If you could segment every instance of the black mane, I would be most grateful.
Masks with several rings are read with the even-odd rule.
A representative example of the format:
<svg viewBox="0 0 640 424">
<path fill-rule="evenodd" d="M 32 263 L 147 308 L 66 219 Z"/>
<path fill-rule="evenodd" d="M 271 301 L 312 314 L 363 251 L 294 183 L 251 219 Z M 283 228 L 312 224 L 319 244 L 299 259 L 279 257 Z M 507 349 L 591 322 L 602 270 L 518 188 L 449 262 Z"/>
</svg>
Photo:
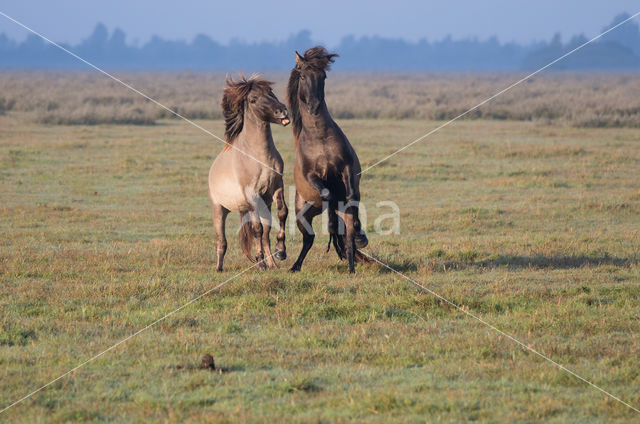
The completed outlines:
<svg viewBox="0 0 640 424">
<path fill-rule="evenodd" d="M 334 61 L 334 57 L 337 57 L 338 55 L 334 53 L 330 53 L 322 46 L 316 46 L 306 50 L 304 54 L 304 67 L 316 71 L 326 71 L 330 70 L 330 66 Z"/>
<path fill-rule="evenodd" d="M 301 115 L 299 107 L 298 88 L 300 73 L 296 67 L 291 72 L 287 88 L 287 98 L 289 106 L 289 112 L 291 116 L 292 126 L 295 138 L 297 139 L 300 133 L 302 128 Z"/>
</svg>

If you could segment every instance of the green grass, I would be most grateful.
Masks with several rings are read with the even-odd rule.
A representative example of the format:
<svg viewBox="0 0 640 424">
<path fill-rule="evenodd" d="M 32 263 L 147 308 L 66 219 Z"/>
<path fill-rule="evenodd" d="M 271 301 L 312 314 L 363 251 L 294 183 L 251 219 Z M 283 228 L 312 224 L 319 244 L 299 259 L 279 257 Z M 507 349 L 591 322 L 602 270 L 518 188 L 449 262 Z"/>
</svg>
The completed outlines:
<svg viewBox="0 0 640 424">
<path fill-rule="evenodd" d="M 352 277 L 333 252 L 324 253 L 327 237 L 319 236 L 300 274 L 286 272 L 301 248 L 298 233 L 288 237 L 289 257 L 278 272 L 250 271 L 2 414 L 0 420 L 24 422 L 111 421 L 385 422 L 462 421 L 638 422 L 639 415 L 379 266 L 360 266 Z M 640 406 L 638 353 L 640 348 L 640 154 L 638 129 L 581 129 L 521 122 L 458 121 L 363 175 L 362 198 L 368 207 L 369 253 L 635 406 Z M 233 234 L 238 217 L 231 218 L 226 272 L 216 274 L 213 226 L 206 186 L 208 168 L 222 145 L 187 124 L 173 120 L 153 126 L 47 126 L 32 124 L 13 113 L 0 117 L 0 404 L 2 408 L 249 266 Z M 427 121 L 350 120 L 341 122 L 365 167 L 440 124 Z M 384 236 L 371 233 L 376 216 L 389 210 L 374 207 L 381 200 L 394 200 L 401 209 L 401 234 Z M 292 186 L 293 142 L 290 129 L 277 127 L 273 134 L 285 160 L 285 185 Z M 213 354 L 220 373 L 196 369 L 204 353 Z M 218 135 L 224 133 L 221 121 L 198 122 Z"/>
</svg>

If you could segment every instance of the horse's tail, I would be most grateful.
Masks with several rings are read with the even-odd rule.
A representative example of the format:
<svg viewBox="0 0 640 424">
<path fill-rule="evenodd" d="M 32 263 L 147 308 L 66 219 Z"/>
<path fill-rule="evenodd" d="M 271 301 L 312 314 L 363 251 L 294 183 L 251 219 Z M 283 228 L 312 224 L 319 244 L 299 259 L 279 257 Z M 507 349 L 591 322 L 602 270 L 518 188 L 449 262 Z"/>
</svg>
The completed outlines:
<svg viewBox="0 0 640 424">
<path fill-rule="evenodd" d="M 255 258 L 252 257 L 251 252 L 251 244 L 254 239 L 254 237 L 250 227 L 251 227 L 251 222 L 242 222 L 241 227 L 239 233 L 239 238 L 241 247 L 243 252 L 251 262 L 256 262 Z"/>
<path fill-rule="evenodd" d="M 345 229 L 344 228 L 345 223 L 336 212 L 337 205 L 329 204 L 328 208 L 329 226 L 329 236 L 330 236 L 326 251 L 328 252 L 332 244 L 340 260 L 341 259 L 346 259 L 346 243 L 344 234 L 339 234 L 339 228 Z M 369 243 L 364 232 L 359 233 L 356 237 L 355 261 L 360 263 L 369 264 L 374 263 L 374 261 L 364 254 L 359 251 L 360 248 L 364 248 Z"/>
<path fill-rule="evenodd" d="M 344 223 L 340 217 L 336 214 L 337 205 L 332 202 L 327 207 L 329 222 L 328 221 L 329 237 L 329 241 L 327 247 L 327 253 L 330 249 L 332 244 L 337 254 L 340 259 L 345 259 L 346 257 L 345 247 L 344 240 L 344 236 L 339 234 L 338 228 L 344 227 Z"/>
</svg>

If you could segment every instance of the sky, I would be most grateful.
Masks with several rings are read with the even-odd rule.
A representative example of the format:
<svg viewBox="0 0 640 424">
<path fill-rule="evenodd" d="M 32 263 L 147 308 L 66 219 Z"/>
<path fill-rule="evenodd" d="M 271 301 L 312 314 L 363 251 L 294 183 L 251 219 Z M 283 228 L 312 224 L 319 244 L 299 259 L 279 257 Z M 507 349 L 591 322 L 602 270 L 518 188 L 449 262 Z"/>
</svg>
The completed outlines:
<svg viewBox="0 0 640 424">
<path fill-rule="evenodd" d="M 558 31 L 565 40 L 576 34 L 594 36 L 620 12 L 632 14 L 640 11 L 640 0 L 540 0 L 532 1 L 510 0 L 450 0 L 446 1 L 390 0 L 349 1 L 343 0 L 292 1 L 226 0 L 222 1 L 164 0 L 0 0 L 0 11 L 10 16 L 55 41 L 75 44 L 89 35 L 98 22 L 104 23 L 110 31 L 117 27 L 124 31 L 130 44 L 142 44 L 156 34 L 166 39 L 191 41 L 197 34 L 205 34 L 217 41 L 225 44 L 234 39 L 250 42 L 283 40 L 303 29 L 311 30 L 312 40 L 321 42 L 329 47 L 337 45 L 343 36 L 377 36 L 415 41 L 420 39 L 439 40 L 450 34 L 454 39 L 473 37 L 485 39 L 495 35 L 502 42 L 515 41 L 521 43 L 548 40 Z M 0 15 L 0 31 L 17 40 L 24 40 L 28 32 Z"/>
</svg>

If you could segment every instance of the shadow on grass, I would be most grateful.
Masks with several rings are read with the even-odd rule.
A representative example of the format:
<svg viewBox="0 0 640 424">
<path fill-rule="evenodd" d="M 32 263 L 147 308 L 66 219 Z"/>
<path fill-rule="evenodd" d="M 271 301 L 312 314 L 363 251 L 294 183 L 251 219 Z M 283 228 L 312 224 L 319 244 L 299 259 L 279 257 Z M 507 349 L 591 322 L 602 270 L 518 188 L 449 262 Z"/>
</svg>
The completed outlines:
<svg viewBox="0 0 640 424">
<path fill-rule="evenodd" d="M 609 265 L 620 267 L 635 265 L 639 262 L 637 257 L 623 258 L 607 255 L 594 256 L 584 255 L 572 256 L 568 255 L 546 256 L 542 255 L 530 256 L 508 255 L 500 255 L 494 258 L 474 261 L 433 259 L 419 262 L 413 262 L 409 260 L 390 260 L 380 257 L 380 261 L 399 272 L 414 272 L 421 268 L 425 268 L 433 272 L 443 272 L 473 268 L 487 269 L 503 267 L 513 269 L 572 269 L 576 268 Z M 388 273 L 393 272 L 380 265 L 380 273 Z"/>
<path fill-rule="evenodd" d="M 230 365 L 228 366 L 222 366 L 216 367 L 216 371 L 218 371 L 222 373 L 237 372 L 245 371 L 246 369 L 244 366 L 240 365 Z"/>
<path fill-rule="evenodd" d="M 528 256 L 500 255 L 498 258 L 478 261 L 471 264 L 475 266 L 491 268 L 492 267 L 506 266 L 512 268 L 568 269 L 589 266 L 600 266 L 604 265 L 625 266 L 636 264 L 639 260 L 636 258 L 621 258 L 609 255 L 591 256 L 586 255 L 572 256 L 561 255 L 555 256 L 542 256 L 544 255 Z"/>
<path fill-rule="evenodd" d="M 381 262 L 385 264 L 389 267 L 396 271 L 403 273 L 410 272 L 414 272 L 418 270 L 420 264 L 405 260 L 400 261 L 396 260 L 390 260 L 386 258 L 378 258 Z M 392 273 L 393 271 L 374 262 L 370 266 L 378 266 L 380 269 L 380 273 Z"/>
<path fill-rule="evenodd" d="M 241 372 L 246 370 L 245 366 L 239 365 L 219 366 L 217 365 L 213 368 L 202 368 L 200 365 L 192 363 L 188 363 L 186 364 L 179 364 L 166 366 L 165 368 L 170 369 L 174 369 L 179 371 L 202 372 L 211 372 L 220 374 L 234 372 Z"/>
</svg>

